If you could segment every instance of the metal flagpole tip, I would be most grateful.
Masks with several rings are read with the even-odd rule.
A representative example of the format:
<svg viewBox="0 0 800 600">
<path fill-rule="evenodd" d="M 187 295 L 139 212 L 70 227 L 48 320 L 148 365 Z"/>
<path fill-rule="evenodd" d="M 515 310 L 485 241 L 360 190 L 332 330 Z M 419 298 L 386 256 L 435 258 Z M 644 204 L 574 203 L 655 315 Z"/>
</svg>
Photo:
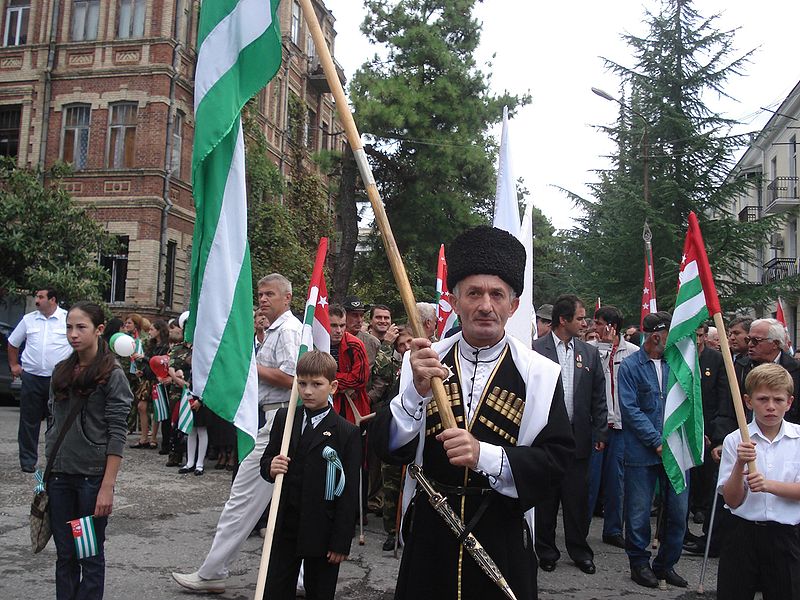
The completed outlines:
<svg viewBox="0 0 800 600">
<path fill-rule="evenodd" d="M 646 220 L 643 227 L 643 233 L 642 237 L 645 242 L 650 242 L 652 239 L 652 234 L 648 224 Z"/>
</svg>

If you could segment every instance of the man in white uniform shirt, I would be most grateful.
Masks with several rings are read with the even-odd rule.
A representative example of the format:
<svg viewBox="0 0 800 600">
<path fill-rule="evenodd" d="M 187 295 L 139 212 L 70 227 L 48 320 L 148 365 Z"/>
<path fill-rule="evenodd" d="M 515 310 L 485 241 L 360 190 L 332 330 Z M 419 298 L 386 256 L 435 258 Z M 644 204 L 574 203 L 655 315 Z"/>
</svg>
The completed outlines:
<svg viewBox="0 0 800 600">
<path fill-rule="evenodd" d="M 58 306 L 57 294 L 53 288 L 37 290 L 35 297 L 36 311 L 26 314 L 8 338 L 8 362 L 13 377 L 21 377 L 20 415 L 18 438 L 20 466 L 23 472 L 34 473 L 38 458 L 38 445 L 41 421 L 46 417 L 51 376 L 55 365 L 69 356 L 72 351 L 66 336 L 66 311 Z M 25 346 L 20 360 L 19 349 L 24 342 Z"/>
<path fill-rule="evenodd" d="M 259 428 L 254 449 L 241 463 L 233 483 L 230 496 L 221 514 L 210 551 L 198 571 L 187 574 L 173 572 L 172 576 L 182 587 L 194 591 L 221 593 L 225 591 L 225 581 L 229 575 L 229 566 L 268 505 L 272 492 L 272 485 L 262 478 L 260 472 L 260 460 L 268 443 L 276 411 L 280 408 L 288 406 L 301 339 L 302 324 L 290 311 L 292 292 L 291 282 L 283 276 L 275 273 L 262 278 L 258 284 L 259 313 L 265 317 L 271 325 L 265 330 L 263 341 L 256 340 L 256 359 L 259 383 Z"/>
</svg>

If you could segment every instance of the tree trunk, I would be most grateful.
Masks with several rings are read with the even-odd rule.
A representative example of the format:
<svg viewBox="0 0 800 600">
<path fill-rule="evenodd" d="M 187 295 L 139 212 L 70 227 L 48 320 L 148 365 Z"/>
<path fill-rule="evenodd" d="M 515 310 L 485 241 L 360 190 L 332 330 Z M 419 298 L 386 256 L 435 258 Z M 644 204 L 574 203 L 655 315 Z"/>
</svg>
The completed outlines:
<svg viewBox="0 0 800 600">
<path fill-rule="evenodd" d="M 353 269 L 356 248 L 358 240 L 358 213 L 356 201 L 356 185 L 357 167 L 349 144 L 342 156 L 341 178 L 339 194 L 337 198 L 337 228 L 340 233 L 340 242 L 333 263 L 333 272 L 331 296 L 338 301 L 342 301 L 346 295 Z"/>
</svg>

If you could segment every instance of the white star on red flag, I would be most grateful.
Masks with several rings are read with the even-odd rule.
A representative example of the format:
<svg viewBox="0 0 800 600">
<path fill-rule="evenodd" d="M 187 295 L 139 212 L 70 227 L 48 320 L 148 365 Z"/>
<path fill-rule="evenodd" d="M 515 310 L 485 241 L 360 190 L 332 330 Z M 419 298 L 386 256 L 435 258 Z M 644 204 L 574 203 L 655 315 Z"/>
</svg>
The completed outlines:
<svg viewBox="0 0 800 600">
<path fill-rule="evenodd" d="M 318 304 L 324 308 L 328 303 L 327 298 L 323 296 L 319 298 Z"/>
</svg>

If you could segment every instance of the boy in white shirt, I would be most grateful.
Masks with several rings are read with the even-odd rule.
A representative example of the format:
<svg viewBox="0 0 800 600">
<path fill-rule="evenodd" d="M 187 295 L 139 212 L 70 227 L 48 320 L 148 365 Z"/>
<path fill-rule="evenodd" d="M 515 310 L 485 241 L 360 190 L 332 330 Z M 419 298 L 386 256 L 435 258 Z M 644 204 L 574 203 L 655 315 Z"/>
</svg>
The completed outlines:
<svg viewBox="0 0 800 600">
<path fill-rule="evenodd" d="M 784 368 L 774 363 L 765 363 L 752 370 L 745 380 L 745 403 L 753 412 L 753 421 L 748 425 L 752 442 L 743 444 L 739 430 L 728 435 L 724 441 L 717 488 L 734 516 L 735 526 L 724 543 L 719 560 L 717 597 L 729 600 L 752 599 L 757 589 L 762 591 L 764 600 L 800 600 L 800 450 L 800 426 L 783 420 L 794 399 L 792 378 Z M 747 463 L 756 460 L 757 472 L 748 473 Z"/>
</svg>

